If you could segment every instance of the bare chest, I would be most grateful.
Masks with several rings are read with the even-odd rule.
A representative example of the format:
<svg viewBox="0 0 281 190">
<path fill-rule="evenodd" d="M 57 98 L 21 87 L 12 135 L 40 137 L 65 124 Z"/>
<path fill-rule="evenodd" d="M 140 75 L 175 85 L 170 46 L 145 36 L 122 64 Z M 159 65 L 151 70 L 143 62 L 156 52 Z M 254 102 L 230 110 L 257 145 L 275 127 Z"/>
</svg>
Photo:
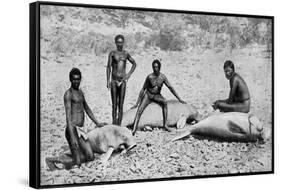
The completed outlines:
<svg viewBox="0 0 281 190">
<path fill-rule="evenodd" d="M 159 76 L 160 77 L 150 77 L 149 79 L 149 83 L 151 87 L 155 87 L 155 86 L 159 87 L 163 87 L 162 86 L 164 82 L 164 79 L 163 78 Z"/>
<path fill-rule="evenodd" d="M 117 53 L 114 53 L 112 57 L 113 59 L 113 63 L 118 64 L 120 62 L 126 62 L 127 57 L 125 53 L 124 52 L 120 53 L 116 52 Z"/>
<path fill-rule="evenodd" d="M 84 99 L 81 93 L 77 92 L 73 92 L 75 93 L 72 93 L 71 99 L 72 103 L 78 104 L 82 104 L 84 100 Z"/>
</svg>

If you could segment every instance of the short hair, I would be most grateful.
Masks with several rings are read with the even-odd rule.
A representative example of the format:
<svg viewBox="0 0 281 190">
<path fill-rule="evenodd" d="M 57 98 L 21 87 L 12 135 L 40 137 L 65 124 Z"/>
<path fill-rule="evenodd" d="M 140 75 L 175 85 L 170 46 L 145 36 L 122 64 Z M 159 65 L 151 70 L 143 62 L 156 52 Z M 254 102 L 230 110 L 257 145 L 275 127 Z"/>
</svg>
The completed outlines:
<svg viewBox="0 0 281 190">
<path fill-rule="evenodd" d="M 161 62 L 157 59 L 155 59 L 152 63 L 152 67 L 154 63 L 155 64 L 158 64 L 159 68 L 161 68 Z"/>
<path fill-rule="evenodd" d="M 235 68 L 233 62 L 230 60 L 226 60 L 228 61 L 225 61 L 223 68 L 226 69 L 224 68 L 229 67 L 233 69 L 234 71 Z"/>
<path fill-rule="evenodd" d="M 73 75 L 79 75 L 81 78 L 82 74 L 81 76 L 81 71 L 77 68 L 72 68 L 69 74 L 69 80 L 71 80 Z"/>
<path fill-rule="evenodd" d="M 120 34 L 118 35 L 116 35 L 115 38 L 115 43 L 118 39 L 122 39 L 124 42 L 124 36 Z"/>
</svg>

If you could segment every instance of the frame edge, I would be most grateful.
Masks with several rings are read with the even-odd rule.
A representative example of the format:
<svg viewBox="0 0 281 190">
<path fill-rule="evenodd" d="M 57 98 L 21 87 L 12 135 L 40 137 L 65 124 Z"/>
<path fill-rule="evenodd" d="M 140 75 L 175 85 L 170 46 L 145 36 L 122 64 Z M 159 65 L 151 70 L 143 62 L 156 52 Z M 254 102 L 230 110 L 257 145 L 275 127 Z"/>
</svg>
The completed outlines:
<svg viewBox="0 0 281 190">
<path fill-rule="evenodd" d="M 37 88 L 38 72 L 38 51 L 37 53 L 38 47 L 38 24 L 39 2 L 34 2 L 29 4 L 29 73 L 29 131 L 29 186 L 35 188 L 40 188 L 40 161 L 39 150 L 40 142 L 38 142 L 38 131 L 40 135 L 40 128 L 38 125 L 38 119 L 37 112 L 39 89 Z"/>
</svg>

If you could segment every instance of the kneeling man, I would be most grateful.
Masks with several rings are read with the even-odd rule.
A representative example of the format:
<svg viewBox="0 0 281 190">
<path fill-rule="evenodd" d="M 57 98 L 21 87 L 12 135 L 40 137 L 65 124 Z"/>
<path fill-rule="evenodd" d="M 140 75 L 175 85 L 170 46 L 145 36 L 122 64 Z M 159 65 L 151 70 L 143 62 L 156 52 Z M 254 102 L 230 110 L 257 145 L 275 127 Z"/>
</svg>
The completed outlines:
<svg viewBox="0 0 281 190">
<path fill-rule="evenodd" d="M 82 162 L 93 160 L 94 156 L 89 142 L 87 138 L 86 134 L 83 130 L 84 120 L 84 110 L 89 117 L 98 127 L 102 127 L 105 123 L 99 123 L 93 114 L 86 101 L 83 93 L 81 89 L 79 89 L 80 84 L 81 80 L 81 71 L 77 68 L 73 68 L 69 74 L 69 78 L 71 83 L 71 87 L 65 92 L 64 97 L 64 102 L 66 114 L 66 126 L 65 135 L 70 148 L 72 157 L 75 163 L 80 166 Z"/>
</svg>

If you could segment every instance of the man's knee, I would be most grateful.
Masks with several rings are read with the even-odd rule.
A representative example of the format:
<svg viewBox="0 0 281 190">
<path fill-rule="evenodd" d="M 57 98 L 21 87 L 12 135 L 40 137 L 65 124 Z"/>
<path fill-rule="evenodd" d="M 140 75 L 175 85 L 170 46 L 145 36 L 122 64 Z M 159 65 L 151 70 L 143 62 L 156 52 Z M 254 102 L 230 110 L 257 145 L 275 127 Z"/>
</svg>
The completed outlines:
<svg viewBox="0 0 281 190">
<path fill-rule="evenodd" d="M 88 161 L 93 160 L 94 159 L 94 155 L 92 151 L 87 151 L 85 155 L 86 155 L 87 162 Z"/>
<path fill-rule="evenodd" d="M 241 112 L 248 113 L 250 111 L 250 107 L 248 106 L 244 106 L 241 110 Z"/>
<path fill-rule="evenodd" d="M 117 109 L 117 104 L 115 103 L 113 103 L 112 107 L 113 111 L 116 111 Z"/>
<path fill-rule="evenodd" d="M 123 105 L 120 105 L 118 108 L 119 113 L 122 112 L 123 112 Z"/>
<path fill-rule="evenodd" d="M 162 100 L 161 103 L 161 104 L 163 107 L 167 107 L 167 101 L 166 100 Z"/>
</svg>

